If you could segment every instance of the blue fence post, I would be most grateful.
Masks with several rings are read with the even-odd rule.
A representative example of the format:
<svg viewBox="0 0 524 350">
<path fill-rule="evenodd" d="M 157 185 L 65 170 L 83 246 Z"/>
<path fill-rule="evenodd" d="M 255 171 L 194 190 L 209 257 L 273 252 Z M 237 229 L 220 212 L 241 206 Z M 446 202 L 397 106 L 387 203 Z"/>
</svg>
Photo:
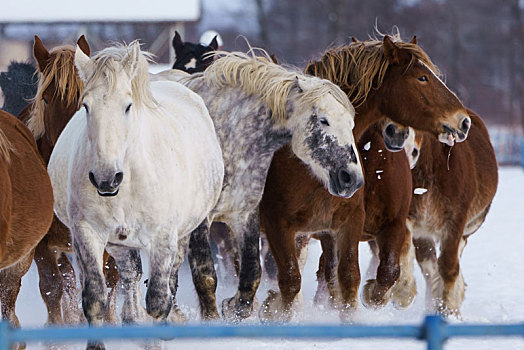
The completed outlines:
<svg viewBox="0 0 524 350">
<path fill-rule="evenodd" d="M 425 328 L 425 335 L 427 343 L 427 350 L 442 350 L 444 341 L 446 340 L 446 336 L 445 331 L 446 324 L 440 315 L 432 315 L 430 316 L 426 316 L 424 324 Z"/>
<path fill-rule="evenodd" d="M 10 330 L 11 332 L 10 326 L 8 322 L 4 320 L 5 321 L 0 321 L 0 350 L 9 350 L 10 348 Z"/>
</svg>

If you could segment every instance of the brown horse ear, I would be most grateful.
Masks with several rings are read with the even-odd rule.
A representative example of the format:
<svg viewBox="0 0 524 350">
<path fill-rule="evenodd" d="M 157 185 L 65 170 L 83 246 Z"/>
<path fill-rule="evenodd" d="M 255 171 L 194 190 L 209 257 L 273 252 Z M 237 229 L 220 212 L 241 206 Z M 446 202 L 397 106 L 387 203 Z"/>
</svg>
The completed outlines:
<svg viewBox="0 0 524 350">
<path fill-rule="evenodd" d="M 48 60 L 50 56 L 48 51 L 43 44 L 40 38 L 36 35 L 34 37 L 33 53 L 34 57 L 38 64 L 40 72 L 44 73 L 44 70 L 47 65 Z"/>
<path fill-rule="evenodd" d="M 218 49 L 218 45 L 217 36 L 215 36 L 212 40 L 208 46 L 212 48 L 213 51 L 216 51 Z"/>
<path fill-rule="evenodd" d="M 388 35 L 386 35 L 383 40 L 383 45 L 384 53 L 386 57 L 391 64 L 400 65 L 405 65 L 409 63 L 411 58 L 410 54 L 404 50 L 400 48 L 392 41 Z"/>
<path fill-rule="evenodd" d="M 410 42 L 412 44 L 417 44 L 417 37 L 415 34 Z"/>
<path fill-rule="evenodd" d="M 358 38 L 357 40 L 353 35 L 351 38 L 351 40 L 353 43 L 357 43 L 358 42 Z"/>
<path fill-rule="evenodd" d="M 173 47 L 175 51 L 175 53 L 179 52 L 182 48 L 183 44 L 183 42 L 179 33 L 177 32 L 179 31 L 175 31 L 175 35 L 172 42 Z"/>
<path fill-rule="evenodd" d="M 279 64 L 278 61 L 277 57 L 273 54 L 271 54 L 270 57 L 273 63 L 278 64 Z"/>
<path fill-rule="evenodd" d="M 83 35 L 77 40 L 77 44 L 84 53 L 88 56 L 90 56 L 91 50 L 89 45 L 84 35 Z"/>
</svg>

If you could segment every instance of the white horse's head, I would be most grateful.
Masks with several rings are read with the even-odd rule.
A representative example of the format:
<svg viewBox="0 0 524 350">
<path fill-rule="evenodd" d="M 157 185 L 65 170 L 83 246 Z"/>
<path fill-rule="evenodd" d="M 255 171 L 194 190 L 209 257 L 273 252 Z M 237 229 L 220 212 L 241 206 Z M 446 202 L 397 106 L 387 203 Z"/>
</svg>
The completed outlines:
<svg viewBox="0 0 524 350">
<path fill-rule="evenodd" d="M 140 51 L 140 46 L 136 41 L 127 46 L 122 45 L 105 49 L 91 59 L 77 47 L 75 54 L 75 62 L 80 76 L 85 83 L 85 89 L 82 98 L 82 105 L 85 110 L 88 137 L 93 159 L 91 170 L 86 175 L 97 189 L 98 193 L 103 196 L 115 196 L 124 178 L 124 160 L 128 146 L 132 141 L 130 135 L 131 128 L 136 124 L 139 115 L 138 111 L 146 101 L 152 101 L 147 78 L 147 55 Z"/>
<path fill-rule="evenodd" d="M 288 116 L 287 125 L 292 129 L 292 148 L 294 153 L 311 168 L 313 172 L 324 184 L 331 194 L 347 198 L 363 185 L 363 174 L 353 134 L 355 111 L 345 94 L 337 86 L 326 80 L 313 77 L 301 76 L 296 78 L 296 86 L 291 89 L 288 102 Z"/>
</svg>

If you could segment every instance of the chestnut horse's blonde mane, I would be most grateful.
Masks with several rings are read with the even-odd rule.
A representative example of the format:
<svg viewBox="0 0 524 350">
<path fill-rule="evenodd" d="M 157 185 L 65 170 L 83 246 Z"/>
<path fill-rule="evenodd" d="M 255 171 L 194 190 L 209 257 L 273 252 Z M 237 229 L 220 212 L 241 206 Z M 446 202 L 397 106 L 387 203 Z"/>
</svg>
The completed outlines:
<svg viewBox="0 0 524 350">
<path fill-rule="evenodd" d="M 202 73 L 194 74 L 186 79 L 190 81 L 202 76 L 208 85 L 217 87 L 232 86 L 240 89 L 248 95 L 256 96 L 262 99 L 272 111 L 272 118 L 277 123 L 284 123 L 287 117 L 286 106 L 291 89 L 297 86 L 297 79 L 304 79 L 315 82 L 314 86 L 305 90 L 297 96 L 299 104 L 312 104 L 329 93 L 348 110 L 354 110 L 347 97 L 337 86 L 326 80 L 304 75 L 296 69 L 285 68 L 272 62 L 268 54 L 264 50 L 256 49 L 262 56 L 257 56 L 254 49 L 250 49 L 247 54 L 240 52 L 212 52 L 221 56 Z"/>
<path fill-rule="evenodd" d="M 54 93 L 55 97 L 58 95 L 65 99 L 64 103 L 73 104 L 82 92 L 83 84 L 76 71 L 74 62 L 75 48 L 70 45 L 63 45 L 55 48 L 50 51 L 50 60 L 45 68 L 43 73 L 39 73 L 39 79 L 37 92 L 32 101 L 33 105 L 30 112 L 30 116 L 27 122 L 28 127 L 37 140 L 45 133 L 44 116 L 44 111 L 45 107 L 43 99 L 43 93 L 49 86 L 54 79 L 57 90 Z"/>
<path fill-rule="evenodd" d="M 108 85 L 111 86 L 111 91 L 116 90 L 117 69 L 116 62 L 122 63 L 137 45 L 139 54 L 137 62 L 129 62 L 137 65 L 136 73 L 131 82 L 133 102 L 139 107 L 143 106 L 154 107 L 158 105 L 151 92 L 149 81 L 148 62 L 153 56 L 151 53 L 140 50 L 140 44 L 135 40 L 128 45 L 119 43 L 114 46 L 106 48 L 95 55 L 91 60 L 94 65 L 94 70 L 90 77 L 88 77 L 82 97 L 80 99 L 81 102 L 85 94 L 95 87 L 100 79 L 105 79 Z"/>
<path fill-rule="evenodd" d="M 382 84 L 385 75 L 390 64 L 384 53 L 383 46 L 383 41 L 375 37 L 369 40 L 353 42 L 349 45 L 333 48 L 325 52 L 319 61 L 313 61 L 309 62 L 305 69 L 305 72 L 331 81 L 338 85 L 349 97 L 355 107 L 362 105 L 366 100 L 370 92 L 379 88 Z M 431 61 L 427 54 L 417 45 L 413 43 L 406 43 L 402 41 L 398 32 L 389 36 L 399 48 L 407 51 L 411 56 L 411 60 L 408 67 L 419 60 L 426 65 L 438 76 L 439 72 L 437 68 Z M 384 37 L 385 35 L 378 33 L 379 36 Z"/>
<path fill-rule="evenodd" d="M 4 132 L 0 129 L 0 158 L 1 158 L 8 162 L 10 161 L 10 151 L 12 151 L 12 146 L 10 142 L 7 138 Z"/>
</svg>

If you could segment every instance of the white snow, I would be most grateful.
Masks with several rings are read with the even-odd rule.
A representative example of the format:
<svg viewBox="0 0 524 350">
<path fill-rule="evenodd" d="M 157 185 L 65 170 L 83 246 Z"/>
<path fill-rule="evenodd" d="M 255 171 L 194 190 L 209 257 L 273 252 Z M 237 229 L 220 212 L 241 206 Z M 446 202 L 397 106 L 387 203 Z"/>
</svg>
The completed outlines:
<svg viewBox="0 0 524 350">
<path fill-rule="evenodd" d="M 519 167 L 500 168 L 499 188 L 484 225 L 469 239 L 461 260 L 462 271 L 467 284 L 465 301 L 462 308 L 462 321 L 451 320 L 455 323 L 516 323 L 524 321 L 524 255 L 522 251 L 524 240 L 522 216 L 524 208 L 524 171 Z M 403 350 L 426 349 L 425 343 L 420 341 L 390 339 L 374 340 L 352 339 L 327 341 L 278 339 L 272 340 L 242 339 L 213 339 L 205 340 L 167 341 L 167 349 L 192 349 L 204 346 L 215 350 L 294 349 L 319 349 L 340 350 L 349 348 L 353 350 L 368 349 L 396 349 Z M 419 268 L 415 267 L 418 294 L 412 306 L 402 312 L 389 305 L 380 310 L 370 310 L 360 305 L 355 317 L 355 323 L 371 325 L 390 324 L 420 324 L 424 317 L 424 304 L 425 284 Z M 304 304 L 291 323 L 340 324 L 337 313 L 331 309 L 314 307 L 312 301 L 316 288 L 315 275 L 321 248 L 316 240 L 310 244 L 308 260 L 303 275 Z M 42 327 L 46 319 L 46 312 L 38 290 L 38 276 L 34 264 L 24 279 L 17 307 L 17 312 L 23 327 Z M 524 339 L 520 337 L 507 338 L 488 337 L 484 338 L 454 338 L 446 343 L 445 350 L 524 349 Z M 180 276 L 178 302 L 192 323 L 199 321 L 198 304 L 187 265 L 183 265 Z M 362 281 L 366 280 L 365 272 L 369 263 L 370 255 L 367 245 L 362 243 L 360 247 L 360 261 Z M 143 343 L 117 342 L 107 342 L 107 349 L 126 349 L 141 348 Z M 219 285 L 217 293 L 219 303 L 226 297 L 232 296 L 236 288 Z M 263 281 L 257 294 L 258 302 L 264 301 L 269 287 L 267 281 Z M 68 349 L 85 349 L 84 342 L 61 348 Z M 28 349 L 41 349 L 46 348 L 41 344 L 29 344 Z M 246 324 L 259 324 L 255 316 L 245 321 Z"/>
<path fill-rule="evenodd" d="M 363 149 L 367 151 L 369 150 L 371 146 L 371 142 L 370 141 L 366 143 L 363 148 L 365 148 Z"/>
<path fill-rule="evenodd" d="M 427 192 L 428 190 L 424 188 L 415 188 L 414 190 L 414 194 L 419 195 L 421 195 Z"/>
</svg>

